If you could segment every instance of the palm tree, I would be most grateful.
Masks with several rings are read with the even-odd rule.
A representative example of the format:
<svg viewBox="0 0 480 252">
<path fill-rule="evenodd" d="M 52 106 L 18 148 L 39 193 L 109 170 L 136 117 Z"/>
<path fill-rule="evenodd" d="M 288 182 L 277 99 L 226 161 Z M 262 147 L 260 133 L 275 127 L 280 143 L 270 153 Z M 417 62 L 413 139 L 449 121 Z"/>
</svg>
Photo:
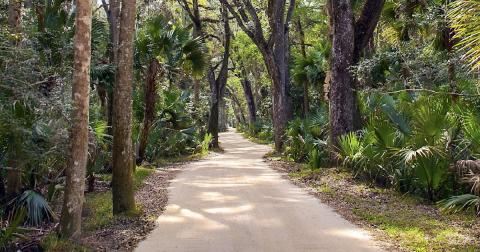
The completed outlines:
<svg viewBox="0 0 480 252">
<path fill-rule="evenodd" d="M 136 162 L 139 164 L 144 160 L 146 147 L 148 142 L 148 136 L 155 117 L 156 93 L 157 88 L 156 84 L 158 79 L 162 78 L 166 72 L 172 73 L 180 69 L 186 72 L 193 74 L 194 78 L 199 76 L 203 71 L 206 64 L 203 47 L 200 38 L 192 38 L 188 29 L 175 26 L 167 22 L 163 16 L 157 16 L 146 23 L 142 29 L 137 33 L 137 53 L 141 60 L 149 63 L 146 75 L 144 109 L 144 115 L 143 124 L 140 135 Z"/>
<path fill-rule="evenodd" d="M 309 101 L 308 97 L 309 91 L 309 85 L 317 85 L 323 83 L 326 75 L 324 70 L 327 64 L 325 54 L 320 51 L 314 51 L 306 55 L 301 55 L 295 58 L 294 59 L 294 65 L 292 70 L 292 74 L 294 82 L 299 85 L 302 85 L 303 89 L 303 96 L 304 102 L 303 107 L 303 111 L 305 118 L 308 114 L 309 108 Z"/>
</svg>

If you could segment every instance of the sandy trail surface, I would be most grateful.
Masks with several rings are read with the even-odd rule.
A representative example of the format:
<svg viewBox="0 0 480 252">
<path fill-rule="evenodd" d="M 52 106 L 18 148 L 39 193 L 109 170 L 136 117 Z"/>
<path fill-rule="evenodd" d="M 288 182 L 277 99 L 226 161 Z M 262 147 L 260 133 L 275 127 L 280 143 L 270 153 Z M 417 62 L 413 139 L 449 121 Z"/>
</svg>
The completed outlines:
<svg viewBox="0 0 480 252">
<path fill-rule="evenodd" d="M 190 163 L 172 182 L 169 189 L 169 202 L 166 210 L 157 220 L 157 227 L 145 240 L 141 242 L 135 251 L 210 251 L 214 252 L 239 251 L 289 251 L 293 252 L 306 251 L 382 251 L 367 233 L 341 217 L 329 207 L 283 178 L 280 174 L 270 168 L 263 158 L 264 154 L 270 151 L 269 147 L 250 142 L 237 133 L 230 131 L 220 134 L 221 145 L 226 152 L 219 154 L 215 154 L 204 160 Z"/>
</svg>

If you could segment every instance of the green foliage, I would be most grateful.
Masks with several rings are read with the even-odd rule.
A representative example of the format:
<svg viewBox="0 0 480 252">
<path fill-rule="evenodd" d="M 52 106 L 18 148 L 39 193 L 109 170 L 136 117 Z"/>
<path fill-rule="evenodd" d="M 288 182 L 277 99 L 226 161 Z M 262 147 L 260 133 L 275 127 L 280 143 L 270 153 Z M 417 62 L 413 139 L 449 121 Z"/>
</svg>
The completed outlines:
<svg viewBox="0 0 480 252">
<path fill-rule="evenodd" d="M 441 209 L 442 210 L 446 212 L 452 212 L 456 213 L 462 211 L 470 209 L 474 209 L 477 215 L 480 215 L 480 196 L 475 195 L 471 194 L 463 194 L 465 195 L 453 196 L 451 197 L 443 200 L 438 203 Z"/>
<path fill-rule="evenodd" d="M 35 226 L 39 226 L 45 222 L 49 222 L 53 221 L 55 217 L 55 213 L 54 213 L 45 199 L 41 194 L 32 190 L 27 190 L 17 197 L 12 200 L 9 204 L 11 208 L 10 216 L 12 221 L 15 217 L 22 216 L 26 217 L 21 221 L 26 225 Z M 21 214 L 24 211 L 25 215 Z"/>
<path fill-rule="evenodd" d="M 8 251 L 10 249 L 9 246 L 11 242 L 14 238 L 24 238 L 24 235 L 22 234 L 24 230 L 20 227 L 23 222 L 25 218 L 25 211 L 20 210 L 15 213 L 11 219 L 10 217 L 10 221 L 7 226 L 1 228 L 0 231 L 0 250 L 4 251 Z"/>
<path fill-rule="evenodd" d="M 146 157 L 150 160 L 154 160 L 163 157 L 173 157 L 188 154 L 192 154 L 201 142 L 198 131 L 195 127 L 192 119 L 188 113 L 188 101 L 189 95 L 186 91 L 173 90 L 163 91 L 159 105 L 160 109 L 159 115 L 154 123 L 150 134 L 146 151 Z"/>
<path fill-rule="evenodd" d="M 457 47 L 464 52 L 464 57 L 468 59 L 473 69 L 477 69 L 480 67 L 480 63 L 478 60 L 480 57 L 480 49 L 479 45 L 480 39 L 479 33 L 480 19 L 480 1 L 476 0 L 459 0 L 457 1 L 452 1 L 450 5 L 451 9 L 449 10 L 448 17 L 455 32 L 455 38 L 461 40 L 457 43 Z"/>
<path fill-rule="evenodd" d="M 137 32 L 136 41 L 136 52 L 139 60 L 148 62 L 155 58 L 164 65 L 166 70 L 168 70 L 170 80 L 174 74 L 178 72 L 180 66 L 184 71 L 192 73 L 195 77 L 200 77 L 206 66 L 205 50 L 201 38 L 192 38 L 189 29 L 178 26 L 166 20 L 163 16 L 159 15 L 152 18 L 144 23 L 141 29 Z"/>
<path fill-rule="evenodd" d="M 201 144 L 201 153 L 204 154 L 208 153 L 210 144 L 213 138 L 213 136 L 209 133 L 208 133 L 204 135 L 204 138 Z"/>
</svg>

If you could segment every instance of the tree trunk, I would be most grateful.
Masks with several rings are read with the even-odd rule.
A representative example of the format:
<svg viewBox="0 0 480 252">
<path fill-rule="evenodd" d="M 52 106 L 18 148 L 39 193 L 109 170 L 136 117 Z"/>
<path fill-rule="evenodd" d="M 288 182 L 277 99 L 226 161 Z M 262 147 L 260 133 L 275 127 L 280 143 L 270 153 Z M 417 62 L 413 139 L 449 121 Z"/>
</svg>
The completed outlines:
<svg viewBox="0 0 480 252">
<path fill-rule="evenodd" d="M 21 158 L 19 154 L 20 153 L 19 149 L 22 146 L 14 146 L 11 155 L 8 159 L 8 164 L 9 168 L 7 171 L 7 182 L 6 195 L 8 200 L 14 197 L 19 194 L 22 187 L 21 172 Z M 11 39 L 11 44 L 18 47 L 21 40 L 21 12 L 22 2 L 19 0 L 9 0 L 8 18 L 9 32 L 16 35 Z"/>
<path fill-rule="evenodd" d="M 231 32 L 228 17 L 228 12 L 222 3 L 222 18 L 224 26 L 224 42 L 223 40 L 224 51 L 220 69 L 217 78 L 215 78 L 215 73 L 213 67 L 210 67 L 207 78 L 210 84 L 211 92 L 211 100 L 210 115 L 208 125 L 208 132 L 212 135 L 213 139 L 211 144 L 214 149 L 219 147 L 218 135 L 219 127 L 219 107 L 221 99 L 223 99 L 224 90 L 228 79 L 228 65 L 230 54 L 230 50 Z"/>
<path fill-rule="evenodd" d="M 193 82 L 194 88 L 194 94 L 193 105 L 194 109 L 198 109 L 200 98 L 200 80 L 194 78 Z"/>
<path fill-rule="evenodd" d="M 211 145 L 214 149 L 219 147 L 218 135 L 219 129 L 218 130 L 219 122 L 218 124 L 219 114 L 219 87 L 218 83 L 215 79 L 213 69 L 210 69 L 207 77 L 209 80 L 211 92 L 210 108 L 208 124 L 208 131 L 212 136 L 212 140 Z"/>
<path fill-rule="evenodd" d="M 8 166 L 7 175 L 6 179 L 7 181 L 6 193 L 7 199 L 11 199 L 18 195 L 20 192 L 22 188 L 22 173 L 21 171 L 22 167 L 19 162 L 20 158 L 17 151 L 13 151 L 16 153 L 13 156 L 9 157 L 9 159 L 7 165 Z"/>
<path fill-rule="evenodd" d="M 227 126 L 228 122 L 227 121 L 228 119 L 227 114 L 227 110 L 226 103 L 224 98 L 224 94 L 221 94 L 219 98 L 220 98 L 219 103 L 219 132 L 226 132 L 227 130 Z"/>
<path fill-rule="evenodd" d="M 0 167 L 0 204 L 4 203 L 5 195 L 6 197 L 5 185 L 5 181 L 3 173 L 3 167 Z"/>
<path fill-rule="evenodd" d="M 306 59 L 306 53 L 305 36 L 302 25 L 300 17 L 299 16 L 296 20 L 296 24 L 299 35 L 300 43 L 300 48 L 303 59 Z M 309 95 L 308 87 L 309 89 L 309 84 L 307 80 L 306 80 L 302 82 L 303 88 L 303 111 L 304 117 L 305 119 L 308 115 L 309 111 Z"/>
<path fill-rule="evenodd" d="M 102 0 L 102 2 L 107 18 L 109 25 L 109 41 L 107 49 L 107 53 L 111 64 L 117 64 L 118 53 L 119 31 L 120 2 L 120 0 L 110 0 L 108 4 L 105 0 Z M 113 120 L 113 101 L 114 103 L 113 94 L 113 88 L 108 90 L 108 102 L 106 110 L 107 117 L 108 133 L 113 136 L 112 128 Z"/>
<path fill-rule="evenodd" d="M 338 137 L 353 130 L 355 107 L 355 95 L 353 89 L 353 79 L 349 70 L 353 63 L 354 43 L 354 24 L 352 8 L 350 0 L 336 0 L 331 2 L 332 6 L 333 30 L 332 61 L 331 69 L 332 73 L 330 91 L 330 117 L 331 139 L 333 146 L 338 146 Z"/>
<path fill-rule="evenodd" d="M 380 16 L 385 0 L 367 0 L 364 5 L 359 19 L 354 23 L 354 14 L 352 8 L 351 1 L 345 0 L 330 1 L 330 10 L 333 28 L 333 41 L 332 52 L 330 93 L 329 97 L 330 101 L 330 113 L 331 141 L 334 147 L 338 145 L 338 137 L 355 129 L 360 127 L 360 112 L 356 101 L 355 84 L 355 80 L 350 72 L 350 68 L 359 61 L 364 49 L 368 44 L 372 37 Z"/>
<path fill-rule="evenodd" d="M 245 75 L 241 81 L 241 82 L 246 100 L 249 114 L 249 124 L 255 124 L 256 122 L 256 110 L 254 98 L 252 91 L 251 84 L 247 77 Z"/>
<path fill-rule="evenodd" d="M 11 34 L 12 33 L 19 37 L 18 38 L 14 38 L 15 42 L 19 42 L 21 39 L 20 40 L 21 26 L 21 17 L 22 1 L 20 0 L 10 0 L 9 2 L 8 15 L 8 22 Z"/>
<path fill-rule="evenodd" d="M 159 68 L 159 64 L 157 60 L 153 59 L 150 63 L 148 70 L 147 77 L 147 81 L 145 85 L 144 96 L 145 94 L 144 107 L 144 116 L 142 128 L 140 135 L 138 151 L 138 155 L 136 161 L 137 165 L 141 164 L 144 159 L 145 155 L 145 151 L 147 146 L 149 133 L 153 122 L 155 118 L 156 95 L 156 78 Z"/>
<path fill-rule="evenodd" d="M 84 198 L 85 176 L 88 159 L 88 139 L 89 105 L 90 70 L 91 52 L 91 36 L 92 14 L 92 1 L 78 1 L 76 8 L 76 26 L 74 41 L 74 72 L 72 92 L 73 107 L 72 116 L 73 121 L 70 131 L 70 137 L 71 151 L 68 164 L 66 171 L 66 184 L 59 231 L 60 235 L 66 238 L 72 239 L 79 238 L 81 234 L 81 217 Z"/>
<path fill-rule="evenodd" d="M 119 45 L 118 52 L 118 68 L 113 98 L 114 99 L 113 114 L 113 166 L 112 183 L 113 213 L 117 214 L 134 211 L 135 207 L 133 184 L 133 174 L 134 166 L 132 142 L 132 104 L 133 60 L 133 39 L 135 31 L 136 5 L 136 0 L 122 0 L 122 4 L 120 22 Z"/>
<path fill-rule="evenodd" d="M 231 89 L 228 89 L 228 93 L 232 100 L 232 106 L 235 111 L 235 115 L 237 119 L 238 123 L 244 123 L 246 122 L 245 115 L 243 108 L 237 96 L 233 93 Z"/>
<path fill-rule="evenodd" d="M 289 79 L 287 79 L 287 73 L 284 73 L 289 70 L 286 61 L 280 56 L 276 56 L 277 60 L 274 59 L 273 55 L 267 57 L 266 64 L 272 79 L 272 95 L 273 93 L 272 102 L 273 104 L 272 109 L 272 113 L 274 129 L 274 134 L 275 150 L 280 153 L 283 149 L 284 137 L 284 132 L 288 121 L 292 118 L 291 101 L 290 96 L 288 93 L 288 85 Z"/>
</svg>

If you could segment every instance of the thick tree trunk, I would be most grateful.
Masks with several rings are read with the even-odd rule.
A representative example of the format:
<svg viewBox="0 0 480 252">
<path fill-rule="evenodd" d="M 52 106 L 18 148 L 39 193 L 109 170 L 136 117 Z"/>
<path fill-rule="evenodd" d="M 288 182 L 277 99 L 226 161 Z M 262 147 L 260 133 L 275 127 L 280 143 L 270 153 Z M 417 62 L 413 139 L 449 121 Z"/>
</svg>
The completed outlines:
<svg viewBox="0 0 480 252">
<path fill-rule="evenodd" d="M 116 79 L 116 84 L 113 97 L 114 101 L 113 116 L 113 166 L 112 183 L 113 213 L 117 214 L 134 211 L 135 205 L 133 187 L 133 174 L 134 166 L 132 140 L 132 104 L 133 60 L 133 39 L 135 31 L 136 5 L 136 0 L 122 0 L 118 54 L 118 69 Z"/>
<path fill-rule="evenodd" d="M 368 44 L 372 37 L 380 16 L 385 0 L 367 0 L 364 5 L 362 12 L 358 20 L 354 23 L 354 15 L 350 1 L 346 0 L 337 0 L 329 2 L 333 29 L 333 42 L 331 67 L 330 100 L 330 113 L 331 141 L 334 147 L 338 145 L 338 137 L 355 129 L 360 127 L 360 113 L 356 101 L 355 84 L 355 80 L 350 72 L 350 68 L 359 61 L 364 49 Z"/>
<path fill-rule="evenodd" d="M 288 69 L 285 60 L 278 61 L 282 57 L 278 56 L 277 57 L 278 60 L 274 60 L 272 56 L 267 56 L 266 64 L 272 79 L 272 95 L 273 93 L 272 102 L 273 104 L 272 109 L 272 113 L 274 128 L 274 134 L 275 150 L 280 153 L 283 149 L 284 137 L 284 132 L 287 124 L 289 120 L 293 117 L 291 107 L 291 98 L 288 92 L 289 79 L 286 79 L 287 75 L 284 71 L 288 71 Z"/>
<path fill-rule="evenodd" d="M 70 141 L 71 147 L 69 160 L 66 172 L 66 183 L 59 232 L 61 236 L 72 239 L 77 238 L 81 235 L 81 217 L 84 198 L 85 176 L 88 159 L 88 138 L 89 108 L 90 69 L 91 53 L 91 36 L 92 14 L 92 1 L 78 1 L 76 8 L 76 26 L 74 41 L 74 72 L 72 92 L 73 107 L 72 116 L 72 126 L 70 130 Z"/>
<path fill-rule="evenodd" d="M 209 81 L 210 85 L 211 93 L 210 107 L 208 125 L 208 132 L 212 135 L 212 139 L 211 146 L 218 149 L 219 145 L 218 135 L 219 131 L 218 127 L 219 125 L 218 121 L 219 117 L 219 85 L 215 78 L 214 74 L 213 69 L 210 69 L 207 77 Z"/>
<path fill-rule="evenodd" d="M 353 130 L 355 107 L 355 96 L 353 88 L 353 79 L 349 71 L 353 63 L 354 45 L 354 25 L 353 14 L 350 0 L 336 0 L 332 2 L 333 34 L 332 63 L 331 69 L 332 73 L 330 91 L 330 117 L 331 139 L 333 146 L 337 146 L 339 136 L 344 134 Z"/>
<path fill-rule="evenodd" d="M 159 68 L 159 64 L 157 60 L 153 59 L 150 63 L 148 70 L 147 77 L 147 81 L 145 85 L 144 96 L 145 94 L 144 107 L 144 116 L 142 128 L 140 135 L 138 150 L 138 153 L 136 161 L 137 165 L 141 164 L 144 159 L 145 155 L 145 151 L 147 146 L 149 133 L 153 122 L 155 118 L 156 95 L 156 79 Z"/>
</svg>

